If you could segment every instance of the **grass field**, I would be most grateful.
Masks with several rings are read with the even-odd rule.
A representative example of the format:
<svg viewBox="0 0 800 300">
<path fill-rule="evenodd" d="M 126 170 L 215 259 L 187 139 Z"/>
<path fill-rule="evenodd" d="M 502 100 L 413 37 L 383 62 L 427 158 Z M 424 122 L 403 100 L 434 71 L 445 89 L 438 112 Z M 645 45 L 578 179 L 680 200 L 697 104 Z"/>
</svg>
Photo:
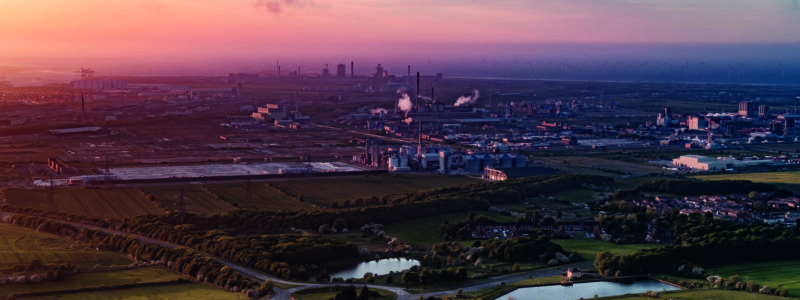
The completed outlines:
<svg viewBox="0 0 800 300">
<path fill-rule="evenodd" d="M 686 300 L 766 300 L 787 299 L 782 297 L 772 296 L 754 293 L 750 293 L 739 291 L 708 289 L 696 289 L 690 290 L 674 291 L 659 293 L 659 298 L 665 299 Z M 601 299 L 635 299 L 648 300 L 653 298 L 634 296 L 621 296 L 619 297 L 606 297 Z"/>
<path fill-rule="evenodd" d="M 789 171 L 787 172 L 772 172 L 750 173 L 724 174 L 694 176 L 694 178 L 705 180 L 749 180 L 755 182 L 771 183 L 783 188 L 791 190 L 800 190 L 800 171 Z"/>
<path fill-rule="evenodd" d="M 307 201 L 318 205 L 327 206 L 334 202 L 340 203 L 346 200 L 352 200 L 374 196 L 379 197 L 385 195 L 398 194 L 444 187 L 461 186 L 481 182 L 479 179 L 463 176 L 425 175 L 401 174 L 385 174 L 383 175 L 373 175 L 346 177 L 316 178 L 300 180 L 278 181 L 270 182 L 275 186 L 288 193 L 295 195 L 302 193 Z"/>
<path fill-rule="evenodd" d="M 327 300 L 332 298 L 339 290 L 335 288 L 319 288 L 317 289 L 310 289 L 298 292 L 291 295 L 294 299 L 299 300 Z M 376 289 L 371 289 L 371 291 L 377 291 L 380 295 L 380 297 L 372 298 L 368 299 L 375 300 L 392 300 L 397 299 L 397 295 L 389 291 L 382 290 Z M 356 289 L 357 293 L 361 293 L 361 289 L 358 286 Z"/>
<path fill-rule="evenodd" d="M 27 265 L 34 260 L 39 260 L 45 263 L 70 263 L 81 269 L 89 269 L 98 264 L 106 266 L 111 265 L 126 265 L 132 263 L 129 259 L 117 253 L 101 251 L 85 251 L 81 243 L 61 236 L 39 232 L 29 229 L 0 223 L 0 269 L 9 269 L 17 264 Z"/>
<path fill-rule="evenodd" d="M 276 211 L 280 210 L 289 211 L 296 211 L 312 208 L 308 205 L 297 201 L 274 189 L 267 186 L 261 182 L 250 182 L 250 199 L 257 210 L 265 210 Z M 247 199 L 247 183 L 231 183 L 229 184 L 217 184 L 204 186 L 211 192 L 224 198 L 226 202 L 237 203 L 239 208 L 252 208 Z"/>
<path fill-rule="evenodd" d="M 217 198 L 195 185 L 186 185 L 182 186 L 155 186 L 141 187 L 142 191 L 147 194 L 151 194 L 156 197 L 156 201 L 162 203 L 167 209 L 179 210 L 180 195 L 182 190 L 184 203 L 184 208 L 187 212 L 202 215 L 211 215 L 223 213 L 235 209 L 231 205 Z"/>
<path fill-rule="evenodd" d="M 761 285 L 766 285 L 772 288 L 786 288 L 790 297 L 800 297 L 800 260 L 795 260 L 791 261 L 780 261 L 755 263 L 733 264 L 727 266 L 708 269 L 709 273 L 721 276 L 726 279 L 730 276 L 737 275 L 743 280 L 752 280 Z"/>
<path fill-rule="evenodd" d="M 61 295 L 53 297 L 25 298 L 26 299 L 49 300 L 104 300 L 109 299 L 132 300 L 145 300 L 158 299 L 181 300 L 230 300 L 249 299 L 243 295 L 227 292 L 219 288 L 205 284 L 194 283 L 192 284 L 177 284 L 136 288 L 116 289 L 103 291 L 69 294 Z"/>
<path fill-rule="evenodd" d="M 576 252 L 581 255 L 582 258 L 592 261 L 596 259 L 598 253 L 605 251 L 609 251 L 617 255 L 624 255 L 629 254 L 641 249 L 661 247 L 660 245 L 654 244 L 628 244 L 620 245 L 593 239 L 571 239 L 567 240 L 551 240 L 554 242 L 559 244 L 566 250 L 572 252 Z"/>
<path fill-rule="evenodd" d="M 88 216 L 103 218 L 109 217 L 121 219 L 125 217 L 132 217 L 150 214 L 163 214 L 161 210 L 150 202 L 133 188 L 91 188 L 70 187 L 66 188 L 55 188 L 53 204 L 49 199 L 49 189 L 6 189 L 6 197 L 9 205 L 19 207 L 27 207 L 73 213 Z"/>
<path fill-rule="evenodd" d="M 37 284 L 6 284 L 0 291 L 0 295 L 10 295 L 35 291 L 56 291 L 77 289 L 81 288 L 107 286 L 127 284 L 157 282 L 163 282 L 175 280 L 182 278 L 183 276 L 159 267 L 148 267 L 135 269 L 115 271 L 79 273 L 62 280 L 52 281 L 47 281 Z"/>
<path fill-rule="evenodd" d="M 439 242 L 443 241 L 438 227 L 446 221 L 453 222 L 462 222 L 468 220 L 469 212 L 463 212 L 413 220 L 401 223 L 386 225 L 386 233 L 390 236 L 395 237 L 409 244 L 416 245 L 429 245 L 434 242 Z M 501 222 L 512 221 L 516 221 L 515 218 L 494 213 L 482 211 L 476 211 L 474 216 L 484 215 L 493 220 Z"/>
</svg>

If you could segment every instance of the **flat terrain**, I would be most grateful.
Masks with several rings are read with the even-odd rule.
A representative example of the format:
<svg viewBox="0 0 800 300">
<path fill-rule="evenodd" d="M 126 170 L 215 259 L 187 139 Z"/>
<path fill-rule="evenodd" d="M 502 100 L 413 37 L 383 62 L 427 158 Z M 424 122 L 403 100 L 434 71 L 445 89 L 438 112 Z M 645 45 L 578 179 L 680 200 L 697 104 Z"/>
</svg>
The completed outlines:
<svg viewBox="0 0 800 300">
<path fill-rule="evenodd" d="M 248 298 L 240 294 L 230 293 L 216 287 L 206 284 L 194 283 L 192 284 L 176 284 L 135 288 L 116 289 L 110 290 L 60 295 L 56 297 L 48 297 L 26 298 L 23 299 L 60 300 L 104 300 L 109 299 L 132 300 L 159 299 L 182 300 L 231 300 L 246 299 Z"/>
<path fill-rule="evenodd" d="M 6 189 L 6 197 L 9 205 L 19 207 L 29 207 L 47 210 L 65 212 L 100 218 L 110 217 L 119 219 L 150 214 L 163 214 L 163 211 L 151 203 L 142 195 L 133 188 L 92 188 L 69 187 L 54 189 L 52 204 L 49 199 L 50 189 Z"/>
<path fill-rule="evenodd" d="M 705 180 L 749 180 L 755 182 L 759 182 L 776 184 L 777 186 L 791 190 L 800 190 L 800 171 L 788 171 L 786 172 L 771 172 L 749 173 L 703 175 L 694 176 L 694 178 Z"/>
<path fill-rule="evenodd" d="M 433 243 L 443 242 L 441 234 L 438 227 L 446 221 L 453 222 L 462 222 L 467 220 L 469 216 L 469 212 L 456 213 L 413 220 L 401 223 L 387 225 L 385 228 L 388 235 L 399 239 L 409 244 L 416 245 L 429 245 Z M 477 216 L 484 215 L 491 219 L 499 222 L 516 221 L 515 218 L 494 213 L 482 211 L 475 211 L 473 215 Z"/>
<path fill-rule="evenodd" d="M 235 203 L 240 208 L 276 211 L 282 210 L 287 211 L 296 211 L 312 208 L 308 204 L 302 203 L 268 186 L 262 182 L 250 182 L 250 195 L 248 200 L 247 185 L 246 181 L 240 183 L 220 184 L 208 185 L 204 187 L 212 193 L 221 197 L 227 202 L 232 204 Z"/>
<path fill-rule="evenodd" d="M 754 300 L 787 299 L 782 297 L 772 296 L 755 293 L 749 293 L 740 291 L 705 289 L 700 289 L 698 290 L 687 290 L 659 293 L 659 298 L 681 300 Z M 646 300 L 651 298 L 636 296 L 621 296 L 619 297 L 608 297 L 603 299 L 637 299 Z"/>
<path fill-rule="evenodd" d="M 358 198 L 365 198 L 373 196 L 380 197 L 384 195 L 398 194 L 445 187 L 460 186 L 480 182 L 480 179 L 464 176 L 428 175 L 402 174 L 386 174 L 382 175 L 375 175 L 328 178 L 316 178 L 301 180 L 280 181 L 272 182 L 274 186 L 287 193 L 294 195 L 302 194 L 308 202 L 328 207 L 333 202 L 341 203 L 346 200 L 354 200 Z"/>
<path fill-rule="evenodd" d="M 65 263 L 72 264 L 83 270 L 89 270 L 97 264 L 105 266 L 112 265 L 128 265 L 132 261 L 121 255 L 113 252 L 99 251 L 86 251 L 81 243 L 61 236 L 39 232 L 29 229 L 0 223 L 0 269 L 9 269 L 18 263 L 27 266 L 32 260 L 39 260 L 43 263 Z"/>
<path fill-rule="evenodd" d="M 148 267 L 128 270 L 80 273 L 66 278 L 67 279 L 52 281 L 47 281 L 37 284 L 16 284 L 16 283 L 4 285 L 0 291 L 0 295 L 10 295 L 20 293 L 25 293 L 35 291 L 55 291 L 70 290 L 90 287 L 111 286 L 116 285 L 140 283 L 161 282 L 176 280 L 184 276 L 169 271 L 159 267 Z"/>
<path fill-rule="evenodd" d="M 320 288 L 318 289 L 311 289 L 298 292 L 293 294 L 292 297 L 297 300 L 327 300 L 332 298 L 339 291 L 334 288 Z M 374 289 L 373 291 L 377 291 L 380 295 L 380 297 L 374 298 L 370 298 L 368 299 L 383 300 L 390 300 L 397 299 L 397 295 L 391 292 L 383 290 Z M 357 293 L 360 293 L 361 291 L 360 287 L 356 288 Z"/>
<path fill-rule="evenodd" d="M 618 245 L 616 244 L 593 239 L 578 239 L 560 240 L 554 239 L 552 241 L 561 245 L 566 250 L 572 252 L 576 252 L 581 255 L 582 258 L 592 261 L 596 259 L 598 253 L 605 251 L 609 251 L 617 255 L 626 255 L 641 249 L 660 247 L 662 245 L 656 244 L 630 244 Z"/>
<path fill-rule="evenodd" d="M 766 285 L 772 288 L 786 288 L 790 297 L 800 297 L 800 261 L 795 260 L 789 261 L 781 261 L 754 263 L 734 264 L 722 267 L 707 270 L 709 273 L 721 276 L 726 279 L 733 275 L 737 275 L 743 280 L 752 280 L 761 285 Z"/>
<path fill-rule="evenodd" d="M 203 190 L 198 185 L 185 185 L 181 186 L 156 186 L 140 187 L 144 193 L 153 195 L 158 203 L 164 204 L 164 207 L 170 210 L 179 210 L 180 206 L 180 195 L 183 194 L 184 208 L 187 212 L 199 215 L 211 215 L 223 213 L 235 208 L 224 201 L 218 199 L 211 194 Z"/>
</svg>

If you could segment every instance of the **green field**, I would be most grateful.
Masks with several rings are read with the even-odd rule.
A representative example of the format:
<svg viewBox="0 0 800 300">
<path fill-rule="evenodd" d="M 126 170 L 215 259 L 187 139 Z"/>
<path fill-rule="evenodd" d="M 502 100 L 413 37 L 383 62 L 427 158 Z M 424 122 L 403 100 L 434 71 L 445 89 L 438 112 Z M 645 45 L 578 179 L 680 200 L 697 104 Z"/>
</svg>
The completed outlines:
<svg viewBox="0 0 800 300">
<path fill-rule="evenodd" d="M 54 189 L 53 197 L 54 201 L 49 201 L 50 189 L 6 189 L 6 197 L 9 205 L 19 207 L 27 207 L 79 214 L 103 219 L 107 217 L 121 219 L 127 217 L 131 218 L 139 215 L 156 214 L 163 214 L 163 211 L 151 203 L 142 195 L 133 188 L 92 188 L 69 187 Z"/>
<path fill-rule="evenodd" d="M 800 190 L 800 171 L 789 171 L 785 172 L 771 172 L 749 173 L 723 174 L 693 176 L 695 178 L 705 180 L 749 180 L 755 182 L 771 183 L 776 185 L 781 188 L 785 188 L 791 190 Z"/>
<path fill-rule="evenodd" d="M 250 198 L 248 201 L 247 192 L 247 182 L 243 183 L 217 184 L 204 186 L 211 192 L 222 197 L 226 202 L 235 203 L 241 208 L 251 209 L 254 205 L 256 209 L 263 210 L 277 211 L 281 210 L 286 211 L 297 211 L 311 208 L 311 206 L 293 199 L 261 182 L 250 182 Z"/>
<path fill-rule="evenodd" d="M 722 267 L 707 270 L 709 273 L 721 276 L 726 279 L 730 276 L 737 275 L 743 280 L 752 280 L 761 285 L 766 285 L 772 288 L 786 288 L 790 297 L 800 297 L 800 261 L 795 260 L 793 261 L 781 261 L 754 263 L 734 264 Z"/>
<path fill-rule="evenodd" d="M 315 289 L 310 289 L 297 292 L 291 295 L 294 299 L 299 300 L 327 300 L 332 298 L 339 291 L 335 288 L 319 288 Z M 377 291 L 380 295 L 380 297 L 374 298 L 368 298 L 373 300 L 392 300 L 397 299 L 397 295 L 389 291 L 382 290 L 378 289 L 371 289 L 371 291 Z M 357 294 L 361 292 L 361 287 L 356 287 Z"/>
<path fill-rule="evenodd" d="M 697 289 L 691 290 L 674 291 L 659 293 L 659 299 L 691 300 L 768 300 L 787 299 L 782 297 L 772 296 L 754 293 L 750 293 L 738 291 L 711 289 Z M 621 296 L 619 297 L 606 297 L 601 299 L 635 299 L 648 300 L 653 298 L 634 296 Z"/>
<path fill-rule="evenodd" d="M 117 253 L 102 251 L 86 251 L 81 243 L 61 236 L 39 232 L 29 229 L 0 223 L 0 269 L 9 269 L 18 263 L 27 266 L 32 260 L 39 260 L 45 263 L 65 263 L 72 264 L 83 270 L 90 269 L 97 264 L 105 266 L 112 265 L 128 265 L 132 261 Z"/>
<path fill-rule="evenodd" d="M 70 276 L 65 279 L 53 281 L 47 281 L 37 284 L 6 284 L 0 291 L 0 295 L 10 295 L 35 291 L 55 291 L 70 290 L 89 287 L 111 286 L 116 285 L 141 283 L 173 281 L 182 278 L 183 276 L 159 267 L 137 268 L 136 269 L 101 272 L 90 272 L 80 273 Z"/>
<path fill-rule="evenodd" d="M 109 299 L 132 300 L 145 300 L 158 299 L 181 300 L 230 300 L 249 299 L 243 295 L 227 292 L 222 289 L 207 284 L 194 283 L 190 284 L 176 284 L 157 286 L 152 286 L 137 288 L 130 288 L 71 294 L 67 294 L 51 297 L 24 298 L 26 299 L 51 300 L 104 300 Z"/>
<path fill-rule="evenodd" d="M 299 180 L 277 181 L 271 183 L 283 191 L 295 195 L 303 194 L 307 202 L 328 207 L 333 202 L 341 203 L 346 200 L 352 200 L 374 196 L 380 197 L 384 195 L 399 194 L 417 191 L 446 187 L 461 186 L 473 183 L 481 182 L 479 179 L 463 176 L 427 175 L 397 174 L 384 174 L 382 175 L 372 175 L 348 177 L 315 178 Z"/>
<path fill-rule="evenodd" d="M 181 190 L 183 194 L 184 208 L 187 212 L 199 215 L 209 215 L 220 214 L 235 209 L 231 205 L 217 198 L 195 185 L 185 185 L 183 186 L 149 186 L 140 188 L 144 193 L 153 195 L 158 203 L 162 203 L 168 210 L 179 210 Z"/>
<path fill-rule="evenodd" d="M 409 244 L 416 245 L 430 245 L 431 243 L 442 242 L 442 237 L 439 228 L 444 221 L 455 222 L 462 222 L 467 220 L 469 216 L 469 212 L 456 213 L 412 220 L 406 222 L 388 225 L 384 229 L 389 236 L 395 237 Z M 473 213 L 476 216 L 484 215 L 493 220 L 501 222 L 516 221 L 515 218 L 494 213 L 482 211 L 477 211 Z"/>
<path fill-rule="evenodd" d="M 572 252 L 576 252 L 581 255 L 582 258 L 592 261 L 596 259 L 598 253 L 605 251 L 609 251 L 617 255 L 626 255 L 641 249 L 650 248 L 656 248 L 661 246 L 657 244 L 630 244 L 618 245 L 616 244 L 593 239 L 580 239 L 558 240 L 555 239 L 551 241 L 559 244 L 566 250 Z"/>
</svg>

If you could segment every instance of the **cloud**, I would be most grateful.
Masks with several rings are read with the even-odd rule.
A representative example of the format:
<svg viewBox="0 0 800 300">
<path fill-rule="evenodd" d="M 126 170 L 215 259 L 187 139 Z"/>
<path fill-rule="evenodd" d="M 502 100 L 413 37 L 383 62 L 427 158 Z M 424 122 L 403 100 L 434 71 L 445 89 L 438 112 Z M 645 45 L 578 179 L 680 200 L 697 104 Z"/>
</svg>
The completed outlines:
<svg viewBox="0 0 800 300">
<path fill-rule="evenodd" d="M 257 10 L 262 10 L 272 14 L 276 14 L 277 15 L 283 13 L 285 8 L 290 7 L 301 8 L 307 6 L 316 6 L 315 2 L 304 0 L 253 0 L 252 3 L 253 7 Z"/>
</svg>

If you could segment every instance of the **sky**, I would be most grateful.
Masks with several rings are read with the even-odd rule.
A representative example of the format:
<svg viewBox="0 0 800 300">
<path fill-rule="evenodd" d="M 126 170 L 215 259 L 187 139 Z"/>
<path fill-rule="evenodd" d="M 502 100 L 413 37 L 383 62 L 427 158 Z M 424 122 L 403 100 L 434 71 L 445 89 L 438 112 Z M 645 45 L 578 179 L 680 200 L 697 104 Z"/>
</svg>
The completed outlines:
<svg viewBox="0 0 800 300">
<path fill-rule="evenodd" d="M 602 51 L 615 52 L 624 48 L 607 45 L 767 45 L 800 44 L 800 11 L 796 0 L 400 0 L 30 0 L 0 0 L 0 65 L 24 65 L 34 62 L 64 65 L 149 67 L 191 65 L 201 62 L 249 66 L 258 61 L 259 68 L 270 68 L 278 59 L 293 65 L 303 60 L 328 61 L 332 64 L 354 60 L 378 61 L 383 57 L 423 57 L 428 60 L 476 58 L 486 60 L 512 60 L 535 54 L 541 56 L 569 53 L 579 56 L 585 53 L 586 45 L 605 45 Z"/>
</svg>

